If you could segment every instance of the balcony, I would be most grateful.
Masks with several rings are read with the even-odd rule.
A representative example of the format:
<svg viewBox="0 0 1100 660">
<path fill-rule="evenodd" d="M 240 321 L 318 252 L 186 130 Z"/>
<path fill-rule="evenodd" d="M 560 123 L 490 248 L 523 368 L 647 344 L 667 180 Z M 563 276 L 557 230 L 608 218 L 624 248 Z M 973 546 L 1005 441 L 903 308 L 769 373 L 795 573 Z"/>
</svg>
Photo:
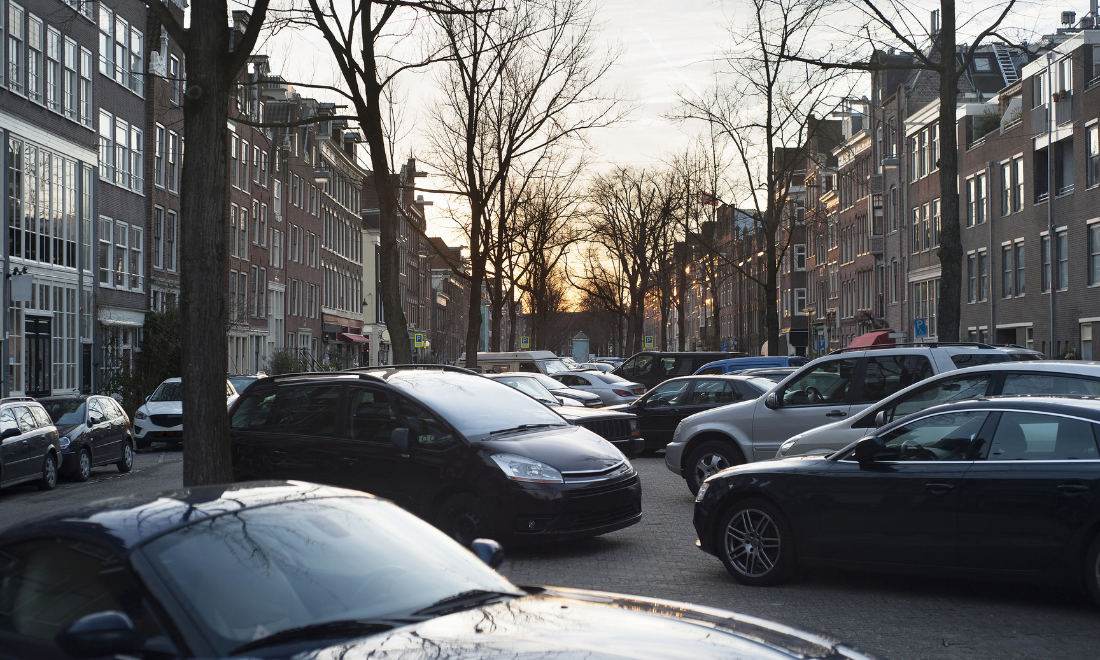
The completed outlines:
<svg viewBox="0 0 1100 660">
<path fill-rule="evenodd" d="M 1049 110 L 1047 106 L 1040 106 L 1032 109 L 1030 114 L 1031 118 L 1031 132 L 1032 136 L 1036 136 L 1045 135 L 1048 131 L 1048 112 Z"/>
<path fill-rule="evenodd" d="M 1062 92 L 1059 99 L 1055 101 L 1055 117 L 1056 125 L 1060 126 L 1064 124 L 1072 122 L 1074 118 L 1073 107 L 1073 96 L 1071 92 Z"/>
<path fill-rule="evenodd" d="M 869 252 L 877 257 L 881 259 L 884 253 L 884 239 L 882 235 L 872 235 L 870 238 L 870 247 Z"/>
</svg>

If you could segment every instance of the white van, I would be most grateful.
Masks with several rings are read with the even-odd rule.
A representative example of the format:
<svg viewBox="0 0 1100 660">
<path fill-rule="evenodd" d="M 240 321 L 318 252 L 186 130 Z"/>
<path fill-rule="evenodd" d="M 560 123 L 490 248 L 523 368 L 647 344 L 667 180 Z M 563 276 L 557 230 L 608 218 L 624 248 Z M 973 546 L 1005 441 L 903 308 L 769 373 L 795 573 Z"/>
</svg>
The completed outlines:
<svg viewBox="0 0 1100 660">
<path fill-rule="evenodd" d="M 548 375 L 570 370 L 569 366 L 560 358 L 550 351 L 531 351 L 527 352 L 478 352 L 477 357 L 477 369 L 483 372 L 518 372 L 541 373 Z M 466 355 L 464 352 L 459 359 L 458 366 L 466 367 Z"/>
</svg>

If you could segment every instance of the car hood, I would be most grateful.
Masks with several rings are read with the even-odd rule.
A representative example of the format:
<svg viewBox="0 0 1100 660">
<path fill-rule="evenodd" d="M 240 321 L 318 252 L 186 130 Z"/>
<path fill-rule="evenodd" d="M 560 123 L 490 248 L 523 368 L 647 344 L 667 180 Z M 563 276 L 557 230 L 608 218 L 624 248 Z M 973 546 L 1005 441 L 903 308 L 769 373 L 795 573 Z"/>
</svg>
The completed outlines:
<svg viewBox="0 0 1100 660">
<path fill-rule="evenodd" d="M 759 398 L 730 404 L 693 414 L 684 419 L 684 425 L 718 421 L 723 422 L 746 417 L 752 419 L 753 410 Z"/>
<path fill-rule="evenodd" d="M 59 437 L 63 437 L 68 436 L 71 440 L 84 431 L 85 427 L 83 423 L 79 424 L 56 425 L 56 427 Z"/>
<path fill-rule="evenodd" d="M 566 396 L 580 400 L 595 400 L 599 399 L 599 396 L 590 392 L 574 389 L 555 389 L 550 391 L 555 395 Z"/>
<path fill-rule="evenodd" d="M 777 660 L 782 658 L 825 659 L 868 659 L 873 658 L 832 637 L 753 617 L 711 608 L 604 593 L 554 588 L 535 594 L 445 616 L 311 652 L 306 658 L 317 660 L 475 658 L 606 659 L 655 658 Z"/>
<path fill-rule="evenodd" d="M 629 419 L 637 416 L 616 410 L 609 410 L 608 408 L 596 409 L 576 407 L 558 407 L 553 410 L 568 421 L 572 422 L 581 421 L 586 421 L 599 418 L 608 419 L 616 418 L 621 419 Z"/>
<path fill-rule="evenodd" d="M 742 475 L 786 473 L 797 472 L 816 472 L 831 466 L 833 462 L 821 455 L 800 455 L 774 459 L 765 460 L 737 465 L 719 472 L 708 479 L 730 478 Z"/>
<path fill-rule="evenodd" d="M 478 442 L 478 446 L 495 452 L 519 455 L 543 462 L 561 471 L 567 472 L 590 471 L 601 471 L 625 461 L 623 454 L 610 443 L 592 432 L 577 426 L 568 426 L 539 431 L 496 437 Z"/>
<path fill-rule="evenodd" d="M 153 402 L 151 401 L 146 403 L 139 409 L 149 415 L 160 415 L 164 414 L 171 415 L 178 415 L 182 414 L 182 401 L 173 401 Z"/>
</svg>

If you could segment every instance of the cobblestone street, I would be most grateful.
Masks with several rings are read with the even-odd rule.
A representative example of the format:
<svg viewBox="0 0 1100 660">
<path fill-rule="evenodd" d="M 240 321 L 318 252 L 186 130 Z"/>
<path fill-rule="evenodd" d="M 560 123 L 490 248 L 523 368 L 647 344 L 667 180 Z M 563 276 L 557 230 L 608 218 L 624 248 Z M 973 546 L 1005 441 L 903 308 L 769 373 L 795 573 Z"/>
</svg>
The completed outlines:
<svg viewBox="0 0 1100 660">
<path fill-rule="evenodd" d="M 743 587 L 730 578 L 718 560 L 697 550 L 691 519 L 693 500 L 682 481 L 663 466 L 663 458 L 641 458 L 634 461 L 643 481 L 643 523 L 607 536 L 566 545 L 514 551 L 500 570 L 517 584 L 542 584 L 621 592 L 725 608 L 829 632 L 893 660 L 931 658 L 1100 658 L 1100 612 L 1085 596 L 1073 591 L 1016 584 L 966 582 L 826 571 L 806 574 L 797 582 L 773 588 Z"/>
</svg>

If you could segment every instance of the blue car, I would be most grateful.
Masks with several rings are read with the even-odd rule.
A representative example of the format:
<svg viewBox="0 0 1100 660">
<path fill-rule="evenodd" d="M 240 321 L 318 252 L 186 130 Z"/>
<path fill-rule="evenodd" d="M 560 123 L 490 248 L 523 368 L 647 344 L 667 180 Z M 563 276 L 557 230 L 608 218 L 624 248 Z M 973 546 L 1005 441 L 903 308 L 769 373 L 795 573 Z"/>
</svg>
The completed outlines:
<svg viewBox="0 0 1100 660">
<path fill-rule="evenodd" d="M 706 364 L 697 370 L 693 375 L 717 375 L 736 374 L 748 369 L 775 367 L 798 367 L 809 363 L 809 358 L 798 356 L 762 356 L 760 357 L 750 357 L 732 358 L 715 361 Z"/>
</svg>

